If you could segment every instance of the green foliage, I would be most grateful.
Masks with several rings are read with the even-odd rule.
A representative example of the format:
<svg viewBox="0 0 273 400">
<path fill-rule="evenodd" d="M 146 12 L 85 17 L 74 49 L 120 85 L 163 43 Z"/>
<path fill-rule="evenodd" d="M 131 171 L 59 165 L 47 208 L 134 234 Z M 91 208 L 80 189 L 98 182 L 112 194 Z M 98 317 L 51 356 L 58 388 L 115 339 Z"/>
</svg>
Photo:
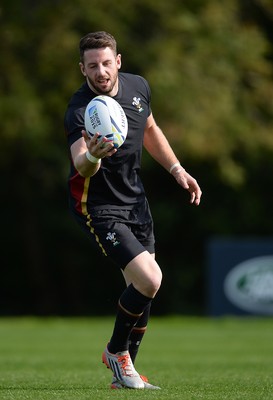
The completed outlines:
<svg viewBox="0 0 273 400">
<path fill-rule="evenodd" d="M 152 84 L 157 114 L 160 116 L 160 122 L 170 136 L 171 140 L 175 145 L 179 155 L 201 160 L 213 160 L 224 180 L 233 185 L 242 185 L 246 178 L 247 172 L 242 160 L 235 159 L 235 155 L 238 149 L 245 151 L 251 155 L 269 148 L 273 151 L 272 128 L 273 104 L 269 100 L 273 94 L 272 73 L 272 65 L 264 58 L 269 45 L 257 28 L 241 26 L 239 18 L 237 2 L 230 1 L 220 2 L 208 1 L 197 13 L 187 9 L 182 12 L 173 13 L 163 21 L 166 35 L 152 45 L 157 59 L 148 69 L 148 77 Z M 168 29 L 164 25 L 168 24 Z"/>
<path fill-rule="evenodd" d="M 153 113 L 184 165 L 199 181 L 204 192 L 203 204 L 197 212 L 193 207 L 181 213 L 181 206 L 189 200 L 166 173 L 158 186 L 159 167 L 145 154 L 143 175 L 153 210 L 158 238 L 159 258 L 166 267 L 165 280 L 171 284 L 174 276 L 179 284 L 174 288 L 172 300 L 163 294 L 164 303 L 157 308 L 169 311 L 174 307 L 177 312 L 187 309 L 187 302 L 193 301 L 193 292 L 201 293 L 203 249 L 206 238 L 211 234 L 270 234 L 272 230 L 268 212 L 272 205 L 273 131 L 272 27 L 272 9 L 270 0 L 254 0 L 250 2 L 230 0 L 172 0 L 121 0 L 114 2 L 107 0 L 9 1 L 3 0 L 0 6 L 0 113 L 1 129 L 0 164 L 3 171 L 2 240 L 4 244 L 4 265 L 12 265 L 2 285 L 17 274 L 41 307 L 40 312 L 59 312 L 64 306 L 54 308 L 54 299 L 61 295 L 69 297 L 74 288 L 71 284 L 60 293 L 58 284 L 50 286 L 51 279 L 60 282 L 66 272 L 72 278 L 76 273 L 81 287 L 79 275 L 84 271 L 76 269 L 80 259 L 82 265 L 89 255 L 86 243 L 73 223 L 69 224 L 66 196 L 66 177 L 68 173 L 68 154 L 65 135 L 63 131 L 63 115 L 70 96 L 80 86 L 82 79 L 78 66 L 79 56 L 77 47 L 80 37 L 90 31 L 109 30 L 117 39 L 123 62 L 123 70 L 140 74 L 147 78 L 152 88 Z M 181 259 L 181 248 L 177 248 L 170 257 L 169 252 L 174 240 L 182 241 L 188 253 Z M 45 296 L 49 287 L 54 294 L 44 302 L 38 296 Z M 255 6 L 264 12 L 264 19 L 256 17 Z M 21 302 L 17 298 L 6 310 L 11 310 Z M 75 312 L 80 312 L 83 298 L 75 308 Z M 202 308 L 200 295 L 196 309 Z M 185 266 L 183 271 L 179 269 L 181 262 Z M 37 309 L 29 306 L 29 313 Z M 14 253 L 14 242 L 18 247 Z M 19 281 L 15 289 L 20 290 Z"/>
<path fill-rule="evenodd" d="M 121 1 L 111 5 L 111 12 L 107 12 L 110 4 L 108 0 L 88 1 L 78 1 L 38 2 L 14 2 L 12 10 L 8 2 L 1 10 L 1 43 L 3 56 L 0 71 L 3 78 L 1 104 L 2 137 L 12 146 L 13 141 L 23 137 L 29 147 L 34 146 L 36 152 L 42 151 L 44 143 L 58 134 L 62 126 L 62 116 L 67 100 L 78 85 L 81 79 L 77 66 L 78 57 L 77 48 L 79 37 L 90 30 L 107 29 L 116 35 L 124 60 L 124 70 L 128 68 L 147 77 L 153 90 L 153 106 L 156 117 L 177 149 L 179 156 L 204 160 L 212 159 L 223 175 L 233 185 L 244 183 L 247 172 L 239 161 L 234 159 L 234 154 L 239 147 L 250 153 L 260 152 L 263 148 L 273 148 L 272 132 L 273 116 L 272 91 L 272 66 L 265 56 L 269 49 L 269 44 L 256 26 L 241 24 L 238 1 L 226 0 L 220 3 L 212 0 L 189 2 L 167 2 L 159 0 L 156 4 L 152 1 Z M 6 150 L 3 145 L 2 152 L 5 161 Z"/>
</svg>

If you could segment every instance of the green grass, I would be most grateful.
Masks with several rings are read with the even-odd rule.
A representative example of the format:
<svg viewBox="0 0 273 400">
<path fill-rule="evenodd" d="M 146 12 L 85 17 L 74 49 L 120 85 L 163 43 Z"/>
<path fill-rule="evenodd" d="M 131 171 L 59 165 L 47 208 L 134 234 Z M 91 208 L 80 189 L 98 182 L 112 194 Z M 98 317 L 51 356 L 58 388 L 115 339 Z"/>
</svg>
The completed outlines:
<svg viewBox="0 0 273 400">
<path fill-rule="evenodd" d="M 140 373 L 148 375 L 151 382 L 162 386 L 162 391 L 120 390 L 113 391 L 109 389 L 111 374 L 101 362 L 101 353 L 112 331 L 113 318 L 68 319 L 26 318 L 0 318 L 0 400 L 31 399 L 35 400 L 62 399 L 68 400 L 145 399 L 171 399 L 244 400 L 273 400 L 273 319 L 245 318 L 240 319 L 232 318 L 216 319 L 172 317 L 169 318 L 152 318 L 136 366 Z"/>
</svg>

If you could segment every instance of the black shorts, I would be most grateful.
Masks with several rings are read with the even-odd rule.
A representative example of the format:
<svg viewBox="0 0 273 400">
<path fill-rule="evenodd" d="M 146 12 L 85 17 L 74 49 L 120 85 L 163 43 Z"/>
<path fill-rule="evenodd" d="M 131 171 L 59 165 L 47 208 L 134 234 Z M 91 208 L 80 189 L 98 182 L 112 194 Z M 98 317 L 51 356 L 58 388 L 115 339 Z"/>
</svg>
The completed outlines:
<svg viewBox="0 0 273 400">
<path fill-rule="evenodd" d="M 106 256 L 107 256 L 122 269 L 134 258 L 139 254 L 146 250 L 151 253 L 155 253 L 155 244 L 153 228 L 153 222 L 149 206 L 147 200 L 131 209 L 94 209 L 87 215 L 74 214 L 82 229 L 87 233 L 93 244 L 97 248 Z"/>
</svg>

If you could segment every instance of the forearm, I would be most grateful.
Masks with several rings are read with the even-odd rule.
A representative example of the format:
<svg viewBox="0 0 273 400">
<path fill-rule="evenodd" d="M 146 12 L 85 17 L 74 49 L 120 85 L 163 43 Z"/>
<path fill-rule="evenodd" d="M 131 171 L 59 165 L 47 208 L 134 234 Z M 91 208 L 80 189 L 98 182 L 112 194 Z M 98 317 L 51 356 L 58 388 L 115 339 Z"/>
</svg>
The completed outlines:
<svg viewBox="0 0 273 400">
<path fill-rule="evenodd" d="M 87 151 L 84 153 L 79 154 L 75 157 L 74 161 L 74 165 L 77 170 L 81 176 L 86 177 L 90 177 L 96 174 L 96 173 L 99 169 L 101 164 L 101 160 L 94 157 Z"/>
<path fill-rule="evenodd" d="M 144 137 L 144 146 L 151 156 L 169 172 L 172 166 L 176 164 L 180 164 L 167 139 L 161 130 L 158 126 L 152 128 L 147 131 Z"/>
<path fill-rule="evenodd" d="M 112 142 L 105 143 L 104 137 L 101 142 L 98 139 L 99 134 L 94 135 L 94 137 L 90 138 L 85 131 L 82 131 L 83 137 L 79 139 L 70 146 L 71 154 L 73 161 L 75 167 L 81 176 L 86 177 L 90 177 L 97 173 L 100 167 L 102 158 L 111 156 L 117 151 L 113 146 Z"/>
<path fill-rule="evenodd" d="M 146 149 L 154 159 L 162 165 L 167 171 L 173 175 L 179 185 L 190 192 L 190 202 L 199 205 L 202 192 L 196 180 L 188 173 L 185 170 L 180 164 L 180 163 L 173 151 L 167 139 L 161 130 L 157 125 L 152 116 L 148 118 L 144 136 L 144 145 Z"/>
</svg>

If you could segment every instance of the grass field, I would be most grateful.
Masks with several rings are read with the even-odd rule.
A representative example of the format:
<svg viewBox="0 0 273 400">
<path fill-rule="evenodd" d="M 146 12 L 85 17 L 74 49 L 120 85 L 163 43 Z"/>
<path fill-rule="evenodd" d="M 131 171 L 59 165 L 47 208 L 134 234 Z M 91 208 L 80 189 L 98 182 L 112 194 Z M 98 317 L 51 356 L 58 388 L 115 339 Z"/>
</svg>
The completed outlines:
<svg viewBox="0 0 273 400">
<path fill-rule="evenodd" d="M 254 318 L 232 318 L 216 319 L 172 317 L 169 318 L 152 318 L 142 347 L 136 367 L 141 374 L 148 375 L 151 382 L 162 387 L 162 391 L 122 390 L 110 390 L 111 373 L 101 362 L 101 353 L 111 333 L 113 318 L 68 319 L 50 318 L 0 318 L 0 400 L 31 399 L 35 400 L 62 399 L 68 400 L 145 399 L 172 399 L 243 400 L 273 399 L 273 318 L 264 319 Z"/>
</svg>

